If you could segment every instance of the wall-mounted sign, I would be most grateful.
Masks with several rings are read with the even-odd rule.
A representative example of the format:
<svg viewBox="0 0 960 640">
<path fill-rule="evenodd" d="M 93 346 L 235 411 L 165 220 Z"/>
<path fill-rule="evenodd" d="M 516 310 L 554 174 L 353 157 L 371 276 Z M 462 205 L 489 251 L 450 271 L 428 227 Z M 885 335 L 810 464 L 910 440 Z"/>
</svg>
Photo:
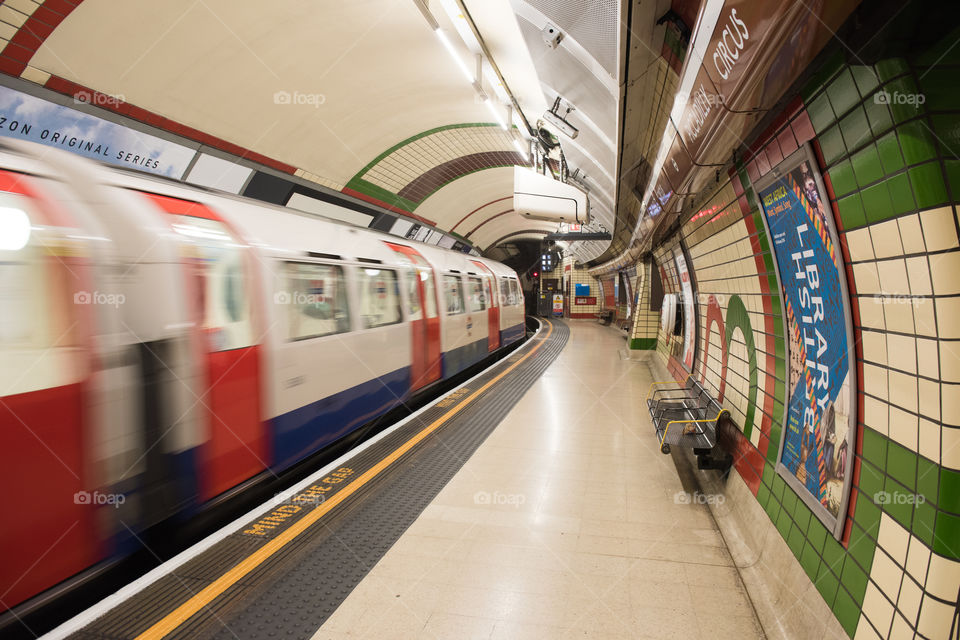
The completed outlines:
<svg viewBox="0 0 960 640">
<path fill-rule="evenodd" d="M 583 296 L 579 297 L 574 297 L 575 305 L 597 305 L 597 298 L 589 296 Z"/>
<path fill-rule="evenodd" d="M 195 154 L 196 150 L 106 120 L 5 87 L 0 86 L 0 135 L 59 148 L 106 163 L 174 178 L 181 179 Z"/>
<path fill-rule="evenodd" d="M 696 329 L 695 316 L 695 303 L 690 275 L 681 246 L 677 246 L 674 251 L 682 295 L 682 303 L 684 307 L 683 358 L 684 365 L 689 371 L 693 371 L 693 363 L 695 347 L 695 333 Z"/>
<path fill-rule="evenodd" d="M 563 312 L 563 296 L 560 294 L 554 294 L 552 297 L 552 310 L 554 316 L 562 316 Z"/>
<path fill-rule="evenodd" d="M 806 145 L 790 156 L 757 183 L 768 233 L 772 239 L 785 314 L 788 349 L 788 399 L 781 443 L 778 470 L 837 535 L 841 534 L 850 485 L 855 432 L 852 331 L 847 285 L 833 219 L 813 154 Z"/>
<path fill-rule="evenodd" d="M 591 288 L 589 284 L 577 283 L 575 286 L 575 296 L 589 296 L 591 292 L 590 290 Z"/>
</svg>

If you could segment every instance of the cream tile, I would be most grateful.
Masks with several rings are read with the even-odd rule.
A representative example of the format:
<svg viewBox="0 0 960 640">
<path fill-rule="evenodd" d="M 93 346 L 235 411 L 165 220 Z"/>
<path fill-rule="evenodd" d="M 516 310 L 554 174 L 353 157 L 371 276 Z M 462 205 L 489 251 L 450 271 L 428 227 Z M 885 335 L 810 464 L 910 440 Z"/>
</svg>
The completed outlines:
<svg viewBox="0 0 960 640">
<path fill-rule="evenodd" d="M 857 262 L 875 259 L 869 227 L 855 230 L 846 233 L 846 239 L 850 255 L 851 261 Z"/>
<path fill-rule="evenodd" d="M 892 220 L 885 222 L 873 225 L 870 228 L 875 253 L 878 259 L 886 258 L 894 256 L 900 256 L 904 253 L 900 238 L 900 234 L 897 220 Z"/>
<path fill-rule="evenodd" d="M 906 266 L 910 288 L 911 295 L 916 296 L 927 296 L 932 295 L 933 291 L 930 278 L 930 268 L 927 257 L 922 256 L 905 259 Z"/>
<path fill-rule="evenodd" d="M 877 266 L 875 262 L 853 264 L 854 278 L 857 292 L 862 296 L 875 295 L 881 293 L 881 289 Z"/>
<path fill-rule="evenodd" d="M 854 636 L 854 640 L 882 640 L 881 636 L 877 634 L 873 627 L 865 616 L 861 613 L 856 631 Z"/>
<path fill-rule="evenodd" d="M 915 636 L 914 632 L 907 621 L 901 614 L 897 613 L 894 617 L 890 633 L 888 637 L 889 640 L 913 640 Z"/>
<path fill-rule="evenodd" d="M 911 300 L 896 296 L 892 296 L 884 299 L 884 315 L 886 327 L 889 331 L 893 331 L 910 334 L 915 332 L 914 319 L 914 308 L 919 309 L 924 302 L 929 302 L 929 300 L 914 300 L 912 305 Z"/>
<path fill-rule="evenodd" d="M 913 215 L 905 216 L 897 219 L 904 250 L 905 254 L 920 253 L 924 253 L 926 250 L 923 241 L 922 231 L 918 213 Z"/>
<path fill-rule="evenodd" d="M 905 576 L 902 583 L 897 605 L 898 611 L 912 624 L 916 624 L 917 618 L 919 611 L 921 600 L 923 596 L 923 590 L 909 576 Z"/>
<path fill-rule="evenodd" d="M 937 298 L 935 303 L 936 307 L 937 327 L 939 338 L 960 338 L 960 324 L 957 320 L 960 315 L 960 297 L 953 297 L 949 298 Z"/>
<path fill-rule="evenodd" d="M 933 285 L 933 292 L 937 295 L 951 295 L 960 293 L 960 279 L 958 275 L 960 271 L 960 251 L 954 251 L 947 253 L 930 256 L 929 262 Z"/>
<path fill-rule="evenodd" d="M 891 333 L 887 335 L 887 342 L 888 362 L 891 367 L 916 374 L 917 364 L 917 358 L 916 339 L 912 336 L 906 336 Z"/>
<path fill-rule="evenodd" d="M 893 259 L 891 260 L 883 260 L 876 263 L 881 292 L 886 296 L 908 296 L 910 293 L 909 281 L 907 275 L 905 259 Z"/>
<path fill-rule="evenodd" d="M 936 420 L 940 420 L 940 384 L 934 381 L 923 379 L 918 380 L 919 401 L 918 412 L 923 416 Z"/>
<path fill-rule="evenodd" d="M 861 335 L 864 360 L 886 366 L 888 352 L 886 334 L 881 332 L 873 331 L 862 331 Z"/>
<path fill-rule="evenodd" d="M 918 373 L 923 376 L 934 378 L 939 378 L 939 365 L 938 344 L 937 340 L 917 338 L 917 347 Z"/>
<path fill-rule="evenodd" d="M 953 469 L 960 470 L 960 428 L 944 426 L 940 433 L 942 444 L 940 465 Z"/>
<path fill-rule="evenodd" d="M 939 464 L 941 460 L 940 456 L 941 452 L 940 446 L 941 426 L 937 423 L 922 417 L 919 421 L 918 446 L 918 453 L 929 459 L 935 463 Z"/>
<path fill-rule="evenodd" d="M 902 373 L 898 371 L 891 371 L 888 373 L 889 387 L 889 399 L 892 404 L 912 412 L 917 412 L 918 404 L 917 378 L 913 375 Z"/>
<path fill-rule="evenodd" d="M 945 558 L 937 554 L 929 554 L 929 573 L 926 579 L 926 590 L 934 596 L 950 601 L 956 598 L 957 591 L 960 586 L 960 562 Z"/>
<path fill-rule="evenodd" d="M 873 562 L 870 573 L 870 578 L 885 596 L 892 601 L 896 601 L 903 575 L 903 570 L 895 564 L 893 560 L 881 549 L 877 549 L 875 553 Z"/>
<path fill-rule="evenodd" d="M 934 300 L 925 298 L 913 298 L 913 306 L 915 318 L 915 330 L 918 336 L 936 336 L 938 331 L 937 326 L 937 322 L 934 313 Z"/>
<path fill-rule="evenodd" d="M 917 581 L 922 583 L 926 577 L 931 557 L 931 550 L 924 543 L 914 536 L 911 536 L 910 544 L 907 559 L 906 569 Z"/>
<path fill-rule="evenodd" d="M 944 381 L 955 382 L 960 382 L 960 341 L 940 341 L 939 348 L 940 376 Z"/>
<path fill-rule="evenodd" d="M 913 451 L 917 451 L 918 447 L 919 436 L 918 417 L 902 410 L 895 406 L 890 405 L 889 430 L 889 437 L 894 440 Z"/>
<path fill-rule="evenodd" d="M 894 613 L 894 606 L 882 593 L 873 581 L 868 581 L 863 603 L 862 612 L 876 628 L 885 631 L 890 627 Z M 861 623 L 858 627 L 858 633 L 857 637 L 859 638 L 860 627 L 866 626 Z"/>
<path fill-rule="evenodd" d="M 884 512 L 881 517 L 878 539 L 879 544 L 892 558 L 896 562 L 902 566 L 906 564 L 908 547 L 910 540 L 910 533 L 891 517 Z"/>
<path fill-rule="evenodd" d="M 942 603 L 927 596 L 925 596 L 922 602 L 918 625 L 917 629 L 920 633 L 929 638 L 938 638 L 945 637 L 945 632 L 949 633 L 952 618 L 954 614 L 954 606 Z"/>
<path fill-rule="evenodd" d="M 950 206 L 921 212 L 920 215 L 927 251 L 931 252 L 958 247 L 956 225 L 953 211 Z"/>
</svg>

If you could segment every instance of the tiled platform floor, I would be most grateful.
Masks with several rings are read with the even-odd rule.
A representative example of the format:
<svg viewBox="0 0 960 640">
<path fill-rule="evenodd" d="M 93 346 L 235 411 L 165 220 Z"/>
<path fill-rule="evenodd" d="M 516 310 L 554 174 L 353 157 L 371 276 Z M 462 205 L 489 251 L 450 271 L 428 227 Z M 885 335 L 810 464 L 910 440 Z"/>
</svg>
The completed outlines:
<svg viewBox="0 0 960 640">
<path fill-rule="evenodd" d="M 758 638 L 764 636 L 721 536 L 705 504 L 690 504 L 673 457 L 659 454 L 643 403 L 651 380 L 647 364 L 617 357 L 626 344 L 618 331 L 589 321 L 572 321 L 570 339 L 564 351 L 491 436 L 315 635 L 315 639 L 374 638 L 481 638 L 485 639 L 566 638 Z"/>
</svg>

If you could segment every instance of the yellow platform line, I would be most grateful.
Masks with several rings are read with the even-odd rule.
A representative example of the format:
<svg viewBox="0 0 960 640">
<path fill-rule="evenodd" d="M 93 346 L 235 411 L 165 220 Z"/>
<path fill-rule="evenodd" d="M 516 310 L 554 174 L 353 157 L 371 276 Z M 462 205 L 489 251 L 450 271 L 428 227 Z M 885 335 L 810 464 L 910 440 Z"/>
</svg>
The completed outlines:
<svg viewBox="0 0 960 640">
<path fill-rule="evenodd" d="M 139 635 L 135 640 L 155 640 L 165 637 L 231 587 L 296 538 L 326 514 L 358 490 L 467 406 L 481 394 L 534 354 L 550 336 L 554 325 L 545 319 L 549 329 L 544 337 L 520 359 L 449 410 L 445 414 L 423 429 L 372 467 L 266 544 L 240 562 L 216 580 Z"/>
</svg>

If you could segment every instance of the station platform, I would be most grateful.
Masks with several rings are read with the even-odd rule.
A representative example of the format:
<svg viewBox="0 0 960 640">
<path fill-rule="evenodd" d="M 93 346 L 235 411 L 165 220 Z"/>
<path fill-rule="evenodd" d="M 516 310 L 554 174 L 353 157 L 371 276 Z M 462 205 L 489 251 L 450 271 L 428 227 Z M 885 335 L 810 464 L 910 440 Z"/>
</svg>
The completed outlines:
<svg viewBox="0 0 960 640">
<path fill-rule="evenodd" d="M 624 342 L 621 333 L 593 322 L 545 320 L 540 331 L 512 355 L 298 486 L 53 632 L 52 637 L 95 638 L 419 638 L 763 638 L 756 615 L 709 507 L 698 500 L 692 473 L 679 457 L 660 454 L 643 400 L 651 381 L 649 364 L 616 357 Z"/>
</svg>

